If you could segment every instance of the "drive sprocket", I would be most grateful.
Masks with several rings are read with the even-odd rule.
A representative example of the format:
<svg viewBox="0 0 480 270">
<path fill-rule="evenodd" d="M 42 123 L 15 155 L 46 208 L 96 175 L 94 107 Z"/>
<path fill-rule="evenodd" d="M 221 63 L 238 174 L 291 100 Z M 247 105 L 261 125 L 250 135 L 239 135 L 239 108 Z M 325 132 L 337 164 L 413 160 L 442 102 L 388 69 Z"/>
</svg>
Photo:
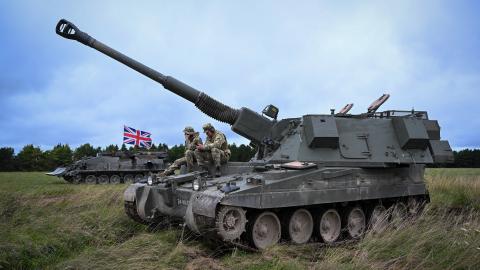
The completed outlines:
<svg viewBox="0 0 480 270">
<path fill-rule="evenodd" d="M 245 232 L 247 220 L 246 217 L 246 210 L 239 207 L 227 206 L 222 206 L 218 212 L 216 220 L 216 227 L 217 233 L 220 238 L 225 241 L 233 241 L 240 238 L 243 232 Z"/>
</svg>

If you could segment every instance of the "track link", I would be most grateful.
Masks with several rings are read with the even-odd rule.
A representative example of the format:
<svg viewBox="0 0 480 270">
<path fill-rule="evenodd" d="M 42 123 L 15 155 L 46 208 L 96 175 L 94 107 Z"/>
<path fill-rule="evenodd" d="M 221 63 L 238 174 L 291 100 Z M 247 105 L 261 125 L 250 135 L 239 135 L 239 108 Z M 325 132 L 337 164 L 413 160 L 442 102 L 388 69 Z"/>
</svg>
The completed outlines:
<svg viewBox="0 0 480 270">
<path fill-rule="evenodd" d="M 125 213 L 133 220 L 139 223 L 147 225 L 150 223 L 144 220 L 138 215 L 136 207 L 136 202 L 125 201 L 124 204 Z"/>
</svg>

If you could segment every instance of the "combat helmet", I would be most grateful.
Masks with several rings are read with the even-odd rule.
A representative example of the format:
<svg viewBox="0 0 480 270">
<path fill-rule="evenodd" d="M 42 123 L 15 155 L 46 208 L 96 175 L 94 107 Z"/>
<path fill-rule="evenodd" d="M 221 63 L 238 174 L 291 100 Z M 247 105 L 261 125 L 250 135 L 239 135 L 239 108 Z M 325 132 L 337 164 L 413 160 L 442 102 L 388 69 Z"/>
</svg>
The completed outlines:
<svg viewBox="0 0 480 270">
<path fill-rule="evenodd" d="M 184 133 L 190 135 L 195 133 L 195 132 L 194 128 L 190 126 L 186 126 L 183 131 Z"/>
<path fill-rule="evenodd" d="M 208 130 L 215 131 L 215 130 L 214 126 L 210 123 L 207 123 L 202 126 L 202 127 L 204 131 L 204 132 Z"/>
</svg>

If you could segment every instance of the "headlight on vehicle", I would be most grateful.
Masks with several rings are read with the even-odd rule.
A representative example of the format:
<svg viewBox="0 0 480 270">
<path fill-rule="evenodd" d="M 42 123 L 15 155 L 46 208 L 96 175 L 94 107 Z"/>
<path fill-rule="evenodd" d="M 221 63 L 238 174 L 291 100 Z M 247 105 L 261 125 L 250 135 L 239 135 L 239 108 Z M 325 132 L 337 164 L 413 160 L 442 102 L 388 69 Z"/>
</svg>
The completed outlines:
<svg viewBox="0 0 480 270">
<path fill-rule="evenodd" d="M 152 176 L 148 176 L 148 177 L 147 181 L 148 185 L 152 185 L 153 184 L 153 180 Z"/>
<path fill-rule="evenodd" d="M 201 186 L 201 183 L 199 179 L 195 179 L 194 181 L 193 179 L 193 190 L 196 191 L 200 190 Z"/>
</svg>

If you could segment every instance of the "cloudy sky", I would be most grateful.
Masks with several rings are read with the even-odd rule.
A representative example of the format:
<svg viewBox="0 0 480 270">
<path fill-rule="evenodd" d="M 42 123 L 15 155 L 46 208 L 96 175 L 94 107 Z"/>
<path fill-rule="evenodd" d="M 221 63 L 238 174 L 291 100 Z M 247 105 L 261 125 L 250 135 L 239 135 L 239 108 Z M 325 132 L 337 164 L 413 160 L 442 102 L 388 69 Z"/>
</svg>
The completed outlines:
<svg viewBox="0 0 480 270">
<path fill-rule="evenodd" d="M 384 93 L 393 95 L 382 109 L 407 109 L 428 110 L 430 118 L 440 120 L 443 135 L 454 148 L 480 147 L 480 108 L 478 104 L 480 87 L 480 22 L 478 18 L 479 4 L 472 1 L 298 1 L 80 1 L 0 1 L 0 146 L 12 146 L 18 151 L 24 144 L 33 144 L 47 149 L 58 143 L 67 143 L 74 147 L 89 142 L 97 146 L 122 143 L 123 124 L 151 132 L 155 143 L 164 142 L 170 145 L 181 143 L 183 126 L 191 124 L 199 130 L 203 123 L 210 121 L 221 130 L 226 131 L 230 142 L 245 143 L 244 139 L 230 131 L 230 127 L 204 116 L 190 103 L 163 89 L 160 85 L 99 53 L 78 43 L 61 38 L 53 32 L 59 18 L 66 18 L 97 39 L 165 74 L 171 75 L 201 90 L 233 107 L 248 107 L 259 112 L 266 104 L 276 104 L 280 109 L 279 118 L 299 116 L 310 113 L 329 113 L 330 108 L 340 108 L 352 101 L 355 105 L 352 112 L 362 114 L 374 99 Z"/>
</svg>

